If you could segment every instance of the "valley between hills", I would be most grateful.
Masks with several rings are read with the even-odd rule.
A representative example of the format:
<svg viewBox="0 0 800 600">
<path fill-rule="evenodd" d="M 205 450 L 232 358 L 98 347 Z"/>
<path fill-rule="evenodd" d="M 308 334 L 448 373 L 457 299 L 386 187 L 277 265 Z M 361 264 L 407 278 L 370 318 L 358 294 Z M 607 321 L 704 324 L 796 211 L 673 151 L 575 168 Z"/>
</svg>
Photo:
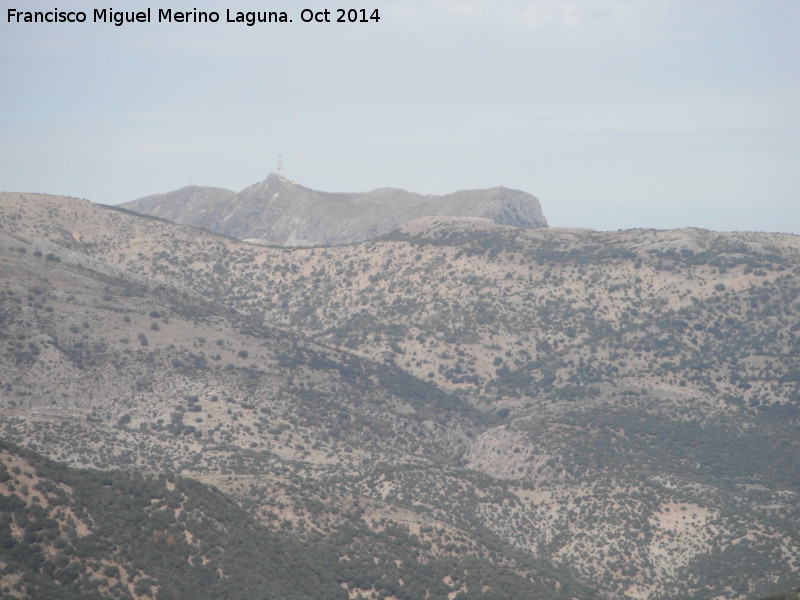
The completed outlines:
<svg viewBox="0 0 800 600">
<path fill-rule="evenodd" d="M 2 598 L 347 598 L 463 600 L 486 598 L 751 600 L 798 585 L 800 568 L 800 237 L 784 234 L 711 232 L 701 229 L 597 231 L 509 225 L 471 216 L 421 216 L 361 242 L 293 248 L 250 243 L 221 234 L 74 198 L 4 192 L 0 196 L 0 454 L 0 593 Z"/>
</svg>

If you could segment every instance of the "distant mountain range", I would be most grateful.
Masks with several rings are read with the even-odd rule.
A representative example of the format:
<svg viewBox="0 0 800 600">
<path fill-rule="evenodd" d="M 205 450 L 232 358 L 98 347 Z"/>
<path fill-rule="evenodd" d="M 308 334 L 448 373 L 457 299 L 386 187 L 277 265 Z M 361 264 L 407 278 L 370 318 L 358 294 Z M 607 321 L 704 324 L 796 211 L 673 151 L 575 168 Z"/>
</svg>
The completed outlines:
<svg viewBox="0 0 800 600">
<path fill-rule="evenodd" d="M 255 184 L 238 193 L 222 188 L 189 186 L 168 193 L 154 195 L 125 203 L 120 207 L 142 214 L 159 217 L 178 223 L 206 229 L 235 238 L 282 246 L 330 246 L 361 242 L 389 232 L 417 218 L 432 216 L 471 217 L 488 219 L 497 224 L 531 228 L 547 227 L 547 223 L 537 199 L 526 192 L 500 187 L 483 190 L 464 190 L 445 195 L 422 195 L 398 189 L 384 188 L 362 193 L 331 193 L 312 190 L 271 173 L 266 180 Z"/>
</svg>

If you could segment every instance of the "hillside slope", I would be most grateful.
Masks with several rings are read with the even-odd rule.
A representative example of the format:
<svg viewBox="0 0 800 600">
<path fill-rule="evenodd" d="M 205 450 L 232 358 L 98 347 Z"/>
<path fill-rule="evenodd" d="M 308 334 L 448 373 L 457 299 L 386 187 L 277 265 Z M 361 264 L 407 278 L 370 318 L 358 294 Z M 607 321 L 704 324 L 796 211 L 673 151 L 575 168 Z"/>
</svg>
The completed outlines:
<svg viewBox="0 0 800 600">
<path fill-rule="evenodd" d="M 313 554 L 288 536 L 274 533 L 261 526 L 225 496 L 195 482 L 171 476 L 150 477 L 120 472 L 94 472 L 71 469 L 0 441 L 0 562 L 5 567 L 0 574 L 0 587 L 5 588 L 5 597 L 24 598 L 167 598 L 184 599 L 248 598 L 345 599 L 349 596 L 336 579 L 336 558 L 329 548 L 318 547 Z"/>
<path fill-rule="evenodd" d="M 396 468 L 433 470 L 443 464 L 455 465 L 468 444 L 491 419 L 458 398 L 397 369 L 317 344 L 291 332 L 283 332 L 232 311 L 185 286 L 173 288 L 43 240 L 3 231 L 0 235 L 0 323 L 0 403 L 3 435 L 75 465 L 182 473 L 213 484 L 237 499 L 267 526 L 310 542 L 335 544 L 349 565 L 336 567 L 363 593 L 391 588 L 393 597 L 412 599 L 435 591 L 440 596 L 463 588 L 480 598 L 472 580 L 477 577 L 493 597 L 559 598 L 554 589 L 582 589 L 547 562 L 523 556 L 497 560 L 482 532 L 408 511 L 388 498 L 370 498 L 344 481 L 389 464 Z M 152 235 L 173 228 L 205 243 L 232 243 L 227 239 L 115 211 L 100 214 L 138 236 L 153 227 Z M 93 248 L 90 235 L 105 230 L 89 217 L 97 207 L 76 201 L 69 210 L 85 227 L 61 231 Z M 366 571 L 355 566 L 366 559 L 382 561 Z M 59 228 L 70 223 L 56 219 Z"/>
<path fill-rule="evenodd" d="M 394 559 L 403 553 L 350 555 L 345 563 L 339 558 L 343 548 L 332 539 L 318 538 L 312 545 L 292 538 L 288 533 L 270 531 L 219 491 L 182 477 L 144 475 L 134 472 L 76 470 L 0 441 L 0 565 L 0 588 L 6 598 L 119 599 L 164 598 L 194 600 L 234 599 L 346 600 L 368 589 L 406 600 L 422 597 L 445 598 L 452 588 L 441 580 L 460 580 L 460 587 L 471 590 L 469 598 L 526 598 L 558 600 L 559 596 L 545 591 L 508 572 L 479 559 L 458 564 L 441 561 L 420 564 L 410 560 L 399 570 Z M 492 590 L 488 594 L 478 591 L 478 580 Z M 398 582 L 404 577 L 409 580 L 408 586 Z"/>
<path fill-rule="evenodd" d="M 576 597 L 741 599 L 794 583 L 800 557 L 798 528 L 800 364 L 800 238 L 787 235 L 717 233 L 699 230 L 602 232 L 505 227 L 473 219 L 425 218 L 370 243 L 328 248 L 292 249 L 262 247 L 80 201 L 33 195 L 5 195 L 0 203 L 6 316 L 3 368 L 5 435 L 75 464 L 172 468 L 213 483 L 237 499 L 262 520 L 301 536 L 342 534 L 355 524 L 372 534 L 407 526 L 405 545 L 426 561 L 442 557 L 488 559 L 553 588 L 571 586 Z M 57 354 L 47 340 L 58 339 L 57 350 L 90 348 L 67 399 L 37 365 Z M 95 386 L 120 374 L 141 373 L 125 392 Z M 575 578 L 596 589 L 595 593 L 574 585 Z M 139 332 L 149 337 L 147 347 L 136 341 Z M 103 288 L 114 275 L 121 285 Z"/>
<path fill-rule="evenodd" d="M 207 187 L 190 185 L 167 193 L 148 196 L 122 205 L 136 212 L 180 223 L 193 225 L 208 228 L 206 219 L 216 210 L 219 205 L 229 201 L 236 195 L 234 191 L 222 188 Z"/>
</svg>

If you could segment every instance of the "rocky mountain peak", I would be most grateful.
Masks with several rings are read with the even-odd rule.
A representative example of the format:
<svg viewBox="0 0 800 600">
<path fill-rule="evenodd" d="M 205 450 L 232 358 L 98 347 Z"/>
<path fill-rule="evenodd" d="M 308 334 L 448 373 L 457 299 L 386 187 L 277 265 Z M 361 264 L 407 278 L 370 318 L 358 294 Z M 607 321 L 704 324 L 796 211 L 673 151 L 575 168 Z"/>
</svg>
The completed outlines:
<svg viewBox="0 0 800 600">
<path fill-rule="evenodd" d="M 315 191 L 273 173 L 264 180 L 235 193 L 217 188 L 190 187 L 125 203 L 123 207 L 139 213 L 165 218 L 179 223 L 203 228 L 237 238 L 284 246 L 340 245 L 364 241 L 389 232 L 415 219 L 434 216 L 486 218 L 498 224 L 527 228 L 547 227 L 537 198 L 525 192 L 502 187 L 479 190 L 464 190 L 445 195 L 423 195 L 393 188 L 382 188 L 362 193 L 335 193 Z"/>
</svg>

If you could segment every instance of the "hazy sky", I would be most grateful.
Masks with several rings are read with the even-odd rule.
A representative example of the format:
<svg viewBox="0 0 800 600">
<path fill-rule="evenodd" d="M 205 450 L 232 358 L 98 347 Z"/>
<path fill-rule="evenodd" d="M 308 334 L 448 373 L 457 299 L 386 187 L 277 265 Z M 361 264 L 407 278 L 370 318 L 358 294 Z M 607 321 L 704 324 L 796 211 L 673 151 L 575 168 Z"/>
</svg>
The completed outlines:
<svg viewBox="0 0 800 600">
<path fill-rule="evenodd" d="M 108 205 L 193 184 L 242 189 L 275 171 L 281 153 L 286 176 L 308 187 L 328 191 L 362 191 L 379 187 L 399 187 L 425 194 L 501 185 L 525 190 L 539 197 L 550 225 L 607 228 L 696 226 L 719 230 L 800 231 L 800 0 L 361 0 L 355 5 L 321 0 L 198 1 L 166 0 L 112 2 L 0 0 L 0 190 L 42 192 L 82 197 Z M 54 10 L 102 9 L 216 10 L 225 21 L 225 10 L 286 10 L 294 23 L 247 26 L 236 24 L 8 24 L 7 10 Z M 300 23 L 300 9 L 379 8 L 380 23 Z"/>
</svg>

